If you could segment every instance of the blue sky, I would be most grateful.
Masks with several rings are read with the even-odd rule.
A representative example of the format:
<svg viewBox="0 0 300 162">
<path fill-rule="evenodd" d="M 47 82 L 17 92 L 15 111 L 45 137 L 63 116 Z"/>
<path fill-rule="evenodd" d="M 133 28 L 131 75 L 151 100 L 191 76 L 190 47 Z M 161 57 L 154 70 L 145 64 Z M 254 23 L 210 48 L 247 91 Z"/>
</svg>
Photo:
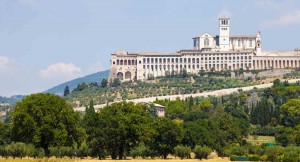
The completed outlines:
<svg viewBox="0 0 300 162">
<path fill-rule="evenodd" d="M 262 50 L 292 50 L 300 46 L 300 1 L 296 0 L 180 0 L 0 0 L 0 95 L 8 96 L 16 94 L 26 94 L 43 91 L 65 81 L 96 72 L 109 69 L 110 54 L 116 50 L 170 52 L 192 48 L 192 37 L 208 32 L 212 34 L 218 34 L 218 17 L 225 15 L 231 17 L 231 34 L 255 34 L 260 30 L 262 34 Z"/>
</svg>

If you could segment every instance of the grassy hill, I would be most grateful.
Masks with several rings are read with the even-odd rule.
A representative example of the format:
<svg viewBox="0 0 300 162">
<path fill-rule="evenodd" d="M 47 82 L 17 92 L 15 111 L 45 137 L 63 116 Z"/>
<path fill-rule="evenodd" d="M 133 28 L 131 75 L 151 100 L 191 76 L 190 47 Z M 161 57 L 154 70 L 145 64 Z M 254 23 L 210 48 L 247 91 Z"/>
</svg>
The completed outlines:
<svg viewBox="0 0 300 162">
<path fill-rule="evenodd" d="M 47 90 L 46 92 L 55 94 L 62 95 L 65 87 L 68 86 L 69 86 L 70 90 L 72 90 L 77 87 L 77 85 L 84 82 L 87 83 L 95 82 L 99 83 L 101 82 L 103 78 L 107 79 L 109 74 L 109 70 L 104 71 L 95 73 L 79 78 L 74 79 L 70 81 L 63 83 L 52 88 Z"/>
<path fill-rule="evenodd" d="M 93 98 L 94 104 L 105 104 L 120 99 L 126 100 L 149 97 L 162 96 L 174 95 L 187 94 L 192 94 L 216 90 L 223 89 L 255 85 L 272 82 L 276 77 L 269 78 L 265 77 L 259 77 L 251 78 L 243 75 L 243 73 L 236 71 L 236 78 L 231 78 L 229 71 L 222 71 L 218 72 L 203 72 L 197 75 L 191 74 L 183 75 L 182 73 L 170 75 L 165 77 L 154 78 L 150 80 L 133 82 L 130 81 L 121 83 L 120 85 L 114 86 L 112 82 L 106 87 L 101 87 L 101 85 L 87 84 L 82 85 L 80 90 L 73 91 L 73 92 L 64 98 L 74 107 L 78 107 L 87 105 Z M 300 71 L 296 71 L 285 75 L 278 78 L 285 79 L 294 79 L 300 77 Z"/>
<path fill-rule="evenodd" d="M 238 87 L 246 86 L 250 85 L 259 84 L 259 83 L 250 79 L 242 79 L 232 78 L 224 76 L 223 72 L 220 72 L 219 76 L 213 77 L 204 77 L 197 75 L 192 75 L 182 76 L 181 74 L 177 74 L 173 76 L 163 77 L 157 78 L 153 80 L 142 81 L 134 82 L 124 82 L 119 86 L 113 86 L 110 82 L 110 86 L 104 88 L 99 85 L 98 86 L 90 85 L 86 85 L 85 88 L 79 91 L 74 91 L 69 95 L 65 97 L 68 103 L 75 107 L 87 105 L 93 98 L 95 104 L 102 104 L 113 101 L 118 98 L 122 98 L 123 100 L 158 96 L 162 96 L 184 94 L 188 94 L 220 89 Z"/>
</svg>

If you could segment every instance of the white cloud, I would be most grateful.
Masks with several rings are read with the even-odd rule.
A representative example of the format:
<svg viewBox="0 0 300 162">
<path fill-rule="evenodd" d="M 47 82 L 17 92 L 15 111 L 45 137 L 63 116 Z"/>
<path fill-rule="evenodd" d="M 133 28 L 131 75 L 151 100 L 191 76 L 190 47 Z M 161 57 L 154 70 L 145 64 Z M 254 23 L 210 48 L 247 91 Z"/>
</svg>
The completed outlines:
<svg viewBox="0 0 300 162">
<path fill-rule="evenodd" d="M 8 65 L 11 61 L 12 60 L 8 57 L 2 56 L 0 56 L 0 69 L 4 69 L 7 68 Z"/>
<path fill-rule="evenodd" d="M 78 67 L 77 67 L 71 63 L 68 64 L 64 63 L 56 63 L 48 66 L 47 68 L 40 71 L 40 76 L 45 79 L 59 79 L 57 80 L 72 79 L 78 77 L 81 73 L 81 69 Z"/>
<path fill-rule="evenodd" d="M 256 4 L 261 7 L 268 10 L 278 10 L 278 9 L 282 10 L 284 8 L 291 7 L 295 1 L 296 0 L 284 0 L 280 1 L 272 0 L 256 0 L 255 4 Z"/>
<path fill-rule="evenodd" d="M 268 27 L 279 26 L 288 26 L 300 24 L 300 10 L 295 10 L 297 11 L 291 11 L 293 12 L 283 14 L 272 20 L 266 21 L 263 25 Z"/>
<path fill-rule="evenodd" d="M 93 73 L 101 71 L 104 71 L 105 70 L 104 66 L 102 62 L 97 62 L 97 63 L 90 67 L 89 67 L 87 72 L 89 73 Z"/>
<path fill-rule="evenodd" d="M 232 15 L 232 13 L 226 9 L 222 9 L 219 13 L 218 16 L 220 18 L 230 18 Z"/>
</svg>

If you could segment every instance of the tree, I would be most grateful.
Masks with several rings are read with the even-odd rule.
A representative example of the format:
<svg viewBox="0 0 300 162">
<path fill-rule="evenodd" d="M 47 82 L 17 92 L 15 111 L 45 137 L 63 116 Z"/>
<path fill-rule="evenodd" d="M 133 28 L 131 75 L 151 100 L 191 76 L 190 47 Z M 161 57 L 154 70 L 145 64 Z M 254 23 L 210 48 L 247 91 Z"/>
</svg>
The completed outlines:
<svg viewBox="0 0 300 162">
<path fill-rule="evenodd" d="M 281 86 L 281 83 L 279 79 L 275 79 L 273 82 L 273 87 Z"/>
<path fill-rule="evenodd" d="M 0 145 L 2 145 L 9 144 L 11 141 L 10 134 L 11 132 L 8 124 L 3 124 L 5 123 L 0 122 Z"/>
<path fill-rule="evenodd" d="M 207 159 L 207 158 L 212 151 L 213 150 L 205 146 L 203 147 L 197 145 L 194 150 L 196 160 L 197 159 L 202 160 L 203 158 L 206 159 Z"/>
<path fill-rule="evenodd" d="M 184 78 L 188 77 L 188 74 L 186 69 L 183 69 L 182 72 L 182 77 Z"/>
<path fill-rule="evenodd" d="M 113 80 L 112 87 L 117 87 L 121 85 L 121 81 L 117 78 L 116 78 Z"/>
<path fill-rule="evenodd" d="M 280 109 L 281 115 L 280 114 L 281 122 L 284 126 L 288 126 L 293 127 L 299 124 L 300 124 L 300 99 L 291 99 L 286 102 L 286 103 L 281 106 L 281 111 Z"/>
<path fill-rule="evenodd" d="M 11 115 L 12 119 L 12 140 L 16 142 L 32 143 L 37 147 L 42 147 L 45 151 L 46 155 L 49 156 L 49 146 L 79 146 L 84 140 L 86 136 L 85 131 L 80 125 L 80 118 L 79 114 L 74 111 L 71 106 L 67 104 L 65 100 L 56 95 L 50 94 L 37 93 L 39 94 L 33 94 L 26 97 L 16 104 L 16 106 Z"/>
<path fill-rule="evenodd" d="M 64 90 L 64 96 L 66 96 L 70 94 L 70 90 L 68 86 L 66 86 Z"/>
<path fill-rule="evenodd" d="M 190 147 L 178 145 L 178 147 L 177 145 L 174 149 L 174 152 L 175 156 L 181 157 L 180 158 L 180 159 L 189 158 L 190 158 L 191 149 Z"/>
<path fill-rule="evenodd" d="M 131 102 L 122 102 L 120 103 L 114 103 L 111 105 L 104 107 L 97 115 L 94 119 L 95 119 L 92 124 L 88 130 L 89 135 L 88 142 L 92 149 L 100 152 L 106 150 L 110 154 L 112 159 L 117 159 L 115 158 L 123 159 L 126 152 L 139 145 L 142 140 L 145 144 L 153 139 L 151 134 L 153 133 L 151 123 L 151 119 L 149 112 L 149 107 L 144 104 L 135 104 Z"/>
<path fill-rule="evenodd" d="M 157 121 L 155 125 L 156 134 L 153 139 L 154 139 L 152 146 L 152 149 L 157 151 L 164 159 L 166 159 L 168 154 L 173 153 L 175 147 L 179 144 L 181 139 L 182 139 L 183 131 L 180 125 L 176 124 L 175 122 L 168 119 L 164 119 Z"/>
<path fill-rule="evenodd" d="M 103 79 L 101 82 L 101 87 L 103 88 L 107 87 L 108 81 L 107 79 Z"/>
</svg>

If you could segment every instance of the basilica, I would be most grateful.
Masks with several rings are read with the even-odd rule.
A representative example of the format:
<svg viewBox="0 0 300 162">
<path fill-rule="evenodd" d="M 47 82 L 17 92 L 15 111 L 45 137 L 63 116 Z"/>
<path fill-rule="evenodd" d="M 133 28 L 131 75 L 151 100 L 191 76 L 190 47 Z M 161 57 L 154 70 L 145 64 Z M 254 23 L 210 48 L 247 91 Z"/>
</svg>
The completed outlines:
<svg viewBox="0 0 300 162">
<path fill-rule="evenodd" d="M 208 71 L 213 70 L 218 71 L 225 70 L 250 69 L 248 70 L 263 69 L 275 69 L 300 67 L 300 50 L 296 49 L 291 51 L 261 51 L 261 36 L 260 32 L 252 35 L 230 35 L 230 18 L 219 18 L 219 35 L 212 35 L 207 33 L 193 38 L 193 49 L 185 49 L 170 53 L 148 52 L 137 52 L 117 51 L 111 54 L 111 61 L 109 79 L 113 79 L 117 78 L 122 81 L 137 80 L 145 80 L 151 77 L 163 76 L 172 72 L 178 73 L 184 69 L 189 73 L 197 74 L 200 70 L 204 70 Z"/>
</svg>

